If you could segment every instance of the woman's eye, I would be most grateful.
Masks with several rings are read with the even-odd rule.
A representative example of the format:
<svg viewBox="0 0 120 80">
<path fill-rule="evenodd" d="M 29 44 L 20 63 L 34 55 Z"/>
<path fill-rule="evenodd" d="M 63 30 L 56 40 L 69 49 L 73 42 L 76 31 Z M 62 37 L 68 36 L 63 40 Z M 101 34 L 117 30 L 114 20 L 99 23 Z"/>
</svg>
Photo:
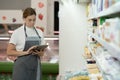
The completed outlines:
<svg viewBox="0 0 120 80">
<path fill-rule="evenodd" d="M 33 21 L 37 21 L 35 19 L 31 20 L 33 19 L 29 19 L 29 22 Z"/>
<path fill-rule="evenodd" d="M 33 20 L 29 19 L 29 22 Z"/>
</svg>

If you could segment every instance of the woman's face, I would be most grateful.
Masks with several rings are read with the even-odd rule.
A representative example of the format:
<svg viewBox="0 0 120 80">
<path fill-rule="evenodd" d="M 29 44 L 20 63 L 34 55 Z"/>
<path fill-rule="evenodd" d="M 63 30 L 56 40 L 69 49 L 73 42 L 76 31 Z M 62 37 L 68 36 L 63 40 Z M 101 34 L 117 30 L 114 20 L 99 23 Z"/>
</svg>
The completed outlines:
<svg viewBox="0 0 120 80">
<path fill-rule="evenodd" d="M 24 21 L 26 25 L 26 26 L 30 27 L 34 27 L 36 20 L 36 16 L 34 15 L 30 15 L 32 16 L 29 16 L 25 18 L 24 17 Z"/>
</svg>

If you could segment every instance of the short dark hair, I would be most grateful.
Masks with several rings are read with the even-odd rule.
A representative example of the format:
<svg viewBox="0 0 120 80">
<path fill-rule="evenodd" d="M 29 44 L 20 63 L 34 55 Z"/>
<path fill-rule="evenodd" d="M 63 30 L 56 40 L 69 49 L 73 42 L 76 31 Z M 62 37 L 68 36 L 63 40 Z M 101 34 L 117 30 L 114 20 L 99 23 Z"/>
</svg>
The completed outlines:
<svg viewBox="0 0 120 80">
<path fill-rule="evenodd" d="M 32 15 L 36 15 L 36 13 L 34 9 L 29 7 L 25 9 L 23 13 L 23 18 L 25 18 Z"/>
</svg>

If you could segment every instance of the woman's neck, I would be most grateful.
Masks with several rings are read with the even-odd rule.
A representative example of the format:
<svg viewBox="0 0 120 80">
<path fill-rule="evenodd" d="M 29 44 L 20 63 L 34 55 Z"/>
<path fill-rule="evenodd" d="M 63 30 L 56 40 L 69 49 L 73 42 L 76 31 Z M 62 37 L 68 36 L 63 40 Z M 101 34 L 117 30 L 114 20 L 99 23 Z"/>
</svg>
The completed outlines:
<svg viewBox="0 0 120 80">
<path fill-rule="evenodd" d="M 25 27 L 29 28 L 33 28 L 35 27 L 31 27 L 29 26 L 24 24 Z"/>
</svg>

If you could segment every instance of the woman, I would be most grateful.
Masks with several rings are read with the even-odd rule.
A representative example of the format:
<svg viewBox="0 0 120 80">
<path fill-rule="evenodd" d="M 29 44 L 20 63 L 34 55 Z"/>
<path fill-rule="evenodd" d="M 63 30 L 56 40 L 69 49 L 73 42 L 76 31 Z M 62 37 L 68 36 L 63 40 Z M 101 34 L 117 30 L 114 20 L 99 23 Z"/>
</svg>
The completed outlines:
<svg viewBox="0 0 120 80">
<path fill-rule="evenodd" d="M 33 53 L 32 49 L 37 46 L 34 45 L 43 45 L 45 43 L 44 40 L 43 34 L 41 30 L 34 27 L 36 19 L 36 13 L 34 9 L 30 8 L 26 8 L 23 13 L 23 18 L 24 24 L 20 27 L 14 31 L 9 42 L 7 50 L 7 54 L 13 56 L 17 56 L 17 58 L 14 64 L 12 80 L 41 80 L 41 75 L 40 64 L 39 60 L 40 62 L 40 56 L 42 56 L 44 52 L 44 50 L 38 51 L 34 51 Z"/>
</svg>

